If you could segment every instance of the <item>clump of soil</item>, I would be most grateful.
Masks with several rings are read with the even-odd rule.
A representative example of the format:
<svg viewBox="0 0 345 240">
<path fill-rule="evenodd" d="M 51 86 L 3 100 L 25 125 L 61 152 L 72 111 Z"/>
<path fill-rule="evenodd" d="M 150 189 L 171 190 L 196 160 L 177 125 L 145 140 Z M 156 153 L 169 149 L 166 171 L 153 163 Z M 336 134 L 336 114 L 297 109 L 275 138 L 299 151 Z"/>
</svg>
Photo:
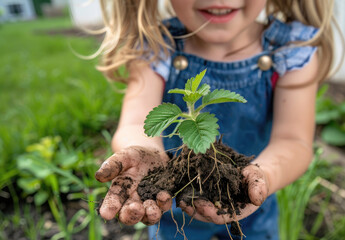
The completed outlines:
<svg viewBox="0 0 345 240">
<path fill-rule="evenodd" d="M 253 156 L 249 157 L 238 153 L 229 147 L 223 144 L 220 139 L 214 143 L 214 150 L 212 147 L 204 154 L 196 154 L 185 146 L 182 149 L 180 153 L 172 157 L 166 168 L 157 168 L 150 172 L 141 182 L 138 187 L 138 192 L 142 200 L 152 199 L 156 199 L 156 195 L 163 190 L 168 191 L 172 196 L 176 196 L 177 205 L 182 199 L 188 205 L 192 206 L 192 200 L 199 199 L 205 199 L 210 201 L 216 205 L 219 209 L 218 214 L 228 214 L 233 215 L 234 211 L 238 216 L 242 208 L 250 202 L 248 194 L 248 184 L 243 178 L 242 172 L 243 168 L 247 166 L 253 158 Z"/>
</svg>

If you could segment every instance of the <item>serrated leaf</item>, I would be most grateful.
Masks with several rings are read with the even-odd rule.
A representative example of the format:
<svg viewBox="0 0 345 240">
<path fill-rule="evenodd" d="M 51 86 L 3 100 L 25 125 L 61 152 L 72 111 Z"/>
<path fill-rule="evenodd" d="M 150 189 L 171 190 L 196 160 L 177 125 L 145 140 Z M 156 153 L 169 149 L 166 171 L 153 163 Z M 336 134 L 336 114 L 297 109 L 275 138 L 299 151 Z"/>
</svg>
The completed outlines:
<svg viewBox="0 0 345 240">
<path fill-rule="evenodd" d="M 207 95 L 210 91 L 210 86 L 207 84 L 203 84 L 198 90 L 197 92 L 201 94 L 203 96 Z"/>
<path fill-rule="evenodd" d="M 177 105 L 169 103 L 164 103 L 154 108 L 146 117 L 144 128 L 147 135 L 150 136 L 154 137 L 155 136 L 159 136 L 163 131 L 165 129 L 174 121 L 177 119 L 182 112 L 180 108 Z"/>
<path fill-rule="evenodd" d="M 182 138 L 184 143 L 191 149 L 193 149 L 195 153 L 205 153 L 206 151 L 215 140 L 216 136 L 219 135 L 218 129 L 219 127 L 217 123 L 218 119 L 213 114 L 207 113 L 202 113 L 198 115 L 195 121 L 191 120 L 186 120 L 182 122 L 179 128 L 179 133 Z"/>
<path fill-rule="evenodd" d="M 173 93 L 187 95 L 191 93 L 191 91 L 182 89 L 179 89 L 175 88 L 177 89 L 172 89 L 167 92 L 169 93 Z"/>
<path fill-rule="evenodd" d="M 188 95 L 185 95 L 183 98 L 184 101 L 190 103 L 188 104 L 193 104 L 203 96 L 203 95 L 197 92 L 196 93 L 192 93 Z"/>
<path fill-rule="evenodd" d="M 195 76 L 194 80 L 192 82 L 192 92 L 196 92 L 199 86 L 201 81 L 203 78 L 205 74 L 207 69 L 204 70 Z"/>
<path fill-rule="evenodd" d="M 216 103 L 233 102 L 238 102 L 245 103 L 247 102 L 241 95 L 234 92 L 232 92 L 228 90 L 221 89 L 219 90 L 217 89 L 203 97 L 202 102 L 203 105 L 216 104 Z"/>
<path fill-rule="evenodd" d="M 202 97 L 206 95 L 210 92 L 210 86 L 207 84 L 203 84 L 200 88 L 200 89 L 195 92 L 186 91 L 189 92 L 183 98 L 184 101 L 190 103 L 190 104 L 194 104 L 197 101 Z"/>
<path fill-rule="evenodd" d="M 192 84 L 193 86 L 192 82 L 194 81 L 194 77 L 193 77 L 189 79 L 188 79 L 185 85 L 185 90 L 190 91 L 192 91 Z"/>
<path fill-rule="evenodd" d="M 205 74 L 207 69 L 204 70 L 198 74 L 196 76 L 189 79 L 187 81 L 185 85 L 185 90 L 190 90 L 188 91 L 196 92 Z"/>
</svg>

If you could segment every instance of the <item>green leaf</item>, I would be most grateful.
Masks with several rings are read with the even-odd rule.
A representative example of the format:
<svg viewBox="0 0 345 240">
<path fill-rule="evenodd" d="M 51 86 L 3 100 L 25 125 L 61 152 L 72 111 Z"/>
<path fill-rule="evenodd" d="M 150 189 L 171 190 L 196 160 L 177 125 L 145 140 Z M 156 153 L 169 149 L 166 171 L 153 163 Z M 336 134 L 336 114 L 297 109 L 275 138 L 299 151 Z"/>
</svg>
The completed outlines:
<svg viewBox="0 0 345 240">
<path fill-rule="evenodd" d="M 45 178 L 53 172 L 50 169 L 46 168 L 45 164 L 42 164 L 43 161 L 41 156 L 36 155 L 38 154 L 32 153 L 28 153 L 30 154 L 24 154 L 18 157 L 17 160 L 17 166 L 19 170 L 23 171 L 27 171 L 37 178 L 41 179 Z"/>
<path fill-rule="evenodd" d="M 245 103 L 247 102 L 241 95 L 234 92 L 232 92 L 228 90 L 221 89 L 219 90 L 217 89 L 212 92 L 206 95 L 202 100 L 202 104 L 206 106 L 206 105 L 219 103 L 232 102 L 238 102 Z"/>
<path fill-rule="evenodd" d="M 203 95 L 201 93 L 195 92 L 196 93 L 192 93 L 188 95 L 185 95 L 183 98 L 184 101 L 192 105 L 193 104 L 200 99 Z"/>
<path fill-rule="evenodd" d="M 31 194 L 35 192 L 40 189 L 41 185 L 41 180 L 34 178 L 20 178 L 17 182 L 18 186 L 23 189 L 25 193 Z"/>
<path fill-rule="evenodd" d="M 34 202 L 36 206 L 40 206 L 47 201 L 49 196 L 48 192 L 47 192 L 43 190 L 39 190 L 34 196 Z"/>
<path fill-rule="evenodd" d="M 193 92 L 190 92 L 192 91 L 181 89 L 179 89 L 175 88 L 177 89 L 172 89 L 167 92 L 169 93 L 173 93 L 187 95 Z"/>
<path fill-rule="evenodd" d="M 54 162 L 61 166 L 63 168 L 68 169 L 74 167 L 79 159 L 77 153 L 73 152 L 67 152 L 59 151 L 61 152 L 57 152 L 54 160 L 55 160 Z"/>
<path fill-rule="evenodd" d="M 194 80 L 192 82 L 192 92 L 196 92 L 199 86 L 201 81 L 203 78 L 205 74 L 207 69 L 204 70 L 195 76 Z"/>
<path fill-rule="evenodd" d="M 330 125 L 325 127 L 322 132 L 321 135 L 322 139 L 326 142 L 332 145 L 339 146 L 345 146 L 345 132 L 340 129 L 340 127 L 334 124 L 335 125 Z"/>
<path fill-rule="evenodd" d="M 164 103 L 156 107 L 147 115 L 144 126 L 145 132 L 148 136 L 159 136 L 163 131 L 165 129 L 170 125 L 179 117 L 182 112 L 180 108 L 177 105 L 169 103 Z"/>
<path fill-rule="evenodd" d="M 185 85 L 185 90 L 191 91 L 192 92 L 196 92 L 199 86 L 201 81 L 203 78 L 205 74 L 207 69 L 204 70 L 198 74 L 196 76 L 189 79 L 187 81 Z"/>
<path fill-rule="evenodd" d="M 192 92 L 192 87 L 193 89 L 192 85 L 193 86 L 192 82 L 194 81 L 194 77 L 193 77 L 189 79 L 188 79 L 185 85 L 185 90 L 188 91 Z"/>
<path fill-rule="evenodd" d="M 216 136 L 219 135 L 218 129 L 219 127 L 217 123 L 218 119 L 213 114 L 207 113 L 202 113 L 198 115 L 195 121 L 191 120 L 186 120 L 182 122 L 179 128 L 179 133 L 182 138 L 184 143 L 191 149 L 193 149 L 195 153 L 205 153 L 206 151 L 215 140 Z"/>
<path fill-rule="evenodd" d="M 210 86 L 208 84 L 204 84 L 195 92 L 188 92 L 183 98 L 184 101 L 190 103 L 188 104 L 193 104 L 199 100 L 202 97 L 206 95 L 210 92 Z"/>
<path fill-rule="evenodd" d="M 207 84 L 203 84 L 198 90 L 197 92 L 201 94 L 203 95 L 201 96 L 203 96 L 207 95 L 210 91 L 210 86 Z"/>
<path fill-rule="evenodd" d="M 319 89 L 317 93 L 317 98 L 323 97 L 325 95 L 329 88 L 329 85 L 327 84 L 323 84 L 325 85 L 322 85 Z"/>
<path fill-rule="evenodd" d="M 337 109 L 332 109 L 334 110 L 327 110 L 319 112 L 316 113 L 316 115 L 315 120 L 317 124 L 326 124 L 330 122 L 339 118 L 341 114 L 340 113 Z"/>
</svg>

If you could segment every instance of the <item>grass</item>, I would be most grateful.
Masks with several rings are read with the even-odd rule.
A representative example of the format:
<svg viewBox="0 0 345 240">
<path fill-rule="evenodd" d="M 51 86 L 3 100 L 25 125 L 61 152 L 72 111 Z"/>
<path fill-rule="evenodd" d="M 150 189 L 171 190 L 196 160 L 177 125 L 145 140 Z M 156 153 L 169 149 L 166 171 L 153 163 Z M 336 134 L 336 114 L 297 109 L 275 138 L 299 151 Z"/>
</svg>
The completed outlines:
<svg viewBox="0 0 345 240">
<path fill-rule="evenodd" d="M 277 194 L 279 205 L 279 228 L 281 240 L 295 240 L 302 239 L 313 240 L 320 239 L 324 240 L 333 239 L 344 239 L 344 231 L 340 224 L 345 222 L 345 217 L 339 217 L 334 213 L 339 206 L 331 205 L 332 194 L 336 194 L 321 184 L 325 179 L 331 182 L 335 181 L 336 176 L 342 171 L 341 167 L 332 165 L 321 156 L 323 152 L 322 148 L 316 148 L 313 161 L 304 175 L 296 181 L 278 192 Z M 325 221 L 325 215 L 332 219 L 327 224 Z"/>
<path fill-rule="evenodd" d="M 99 135 L 105 124 L 111 122 L 114 128 L 118 118 L 121 102 L 121 95 L 114 92 L 111 86 L 95 68 L 97 60 L 88 61 L 80 59 L 72 53 L 70 46 L 78 52 L 85 55 L 90 54 L 97 48 L 97 42 L 92 38 L 67 37 L 63 35 L 51 35 L 46 32 L 52 29 L 61 29 L 68 28 L 72 25 L 68 19 L 45 19 L 36 21 L 4 24 L 0 28 L 0 44 L 2 51 L 0 61 L 0 110 L 1 114 L 0 121 L 0 170 L 11 169 L 7 166 L 13 164 L 13 157 L 23 152 L 26 146 L 45 136 L 52 136 L 59 135 L 67 145 L 85 149 L 93 146 L 95 141 L 88 136 Z"/>
<path fill-rule="evenodd" d="M 22 222 L 28 222 L 23 228 L 25 236 L 30 239 L 39 239 L 42 231 L 30 225 L 28 207 L 32 195 L 20 190 L 17 180 L 27 183 L 35 176 L 27 169 L 19 169 L 17 163 L 22 156 L 31 156 L 27 149 L 31 146 L 39 143 L 47 137 L 59 137 L 61 141 L 52 158 L 42 158 L 39 163 L 47 167 L 51 172 L 48 176 L 37 181 L 40 189 L 44 188 L 47 200 L 46 204 L 57 222 L 61 232 L 55 235 L 56 240 L 62 236 L 67 239 L 74 233 L 88 227 L 89 239 L 100 239 L 100 227 L 101 221 L 95 213 L 96 204 L 101 195 L 105 195 L 104 185 L 99 184 L 93 177 L 98 165 L 97 160 L 110 154 L 110 140 L 117 123 L 121 104 L 122 95 L 113 90 L 123 86 L 108 83 L 100 72 L 96 71 L 97 60 L 83 60 L 76 56 L 71 49 L 83 55 L 92 54 L 97 48 L 99 44 L 95 38 L 89 37 L 68 36 L 61 34 L 50 34 L 50 30 L 62 30 L 71 28 L 71 24 L 68 18 L 43 19 L 27 22 L 8 23 L 0 26 L 0 44 L 1 48 L 0 69 L 0 198 L 10 199 L 14 208 L 13 212 L 9 217 L 4 213 L 0 212 L 0 229 L 2 233 L 0 239 L 6 238 L 4 229 L 10 226 L 20 228 Z M 62 204 L 61 197 L 64 193 L 69 198 L 78 193 L 70 192 L 63 193 L 63 184 L 56 179 L 66 178 L 68 175 L 73 183 L 73 177 L 78 176 L 84 187 L 78 196 L 88 202 L 88 212 L 82 211 L 77 212 L 71 219 L 66 219 L 66 210 Z M 54 166 L 54 162 L 48 162 L 59 154 L 78 159 L 72 167 Z M 75 222 L 81 218 L 85 219 L 81 226 L 75 227 Z M 36 221 L 41 224 L 43 216 Z M 94 155 L 101 148 L 101 154 Z M 34 193 L 35 188 L 29 190 Z"/>
</svg>

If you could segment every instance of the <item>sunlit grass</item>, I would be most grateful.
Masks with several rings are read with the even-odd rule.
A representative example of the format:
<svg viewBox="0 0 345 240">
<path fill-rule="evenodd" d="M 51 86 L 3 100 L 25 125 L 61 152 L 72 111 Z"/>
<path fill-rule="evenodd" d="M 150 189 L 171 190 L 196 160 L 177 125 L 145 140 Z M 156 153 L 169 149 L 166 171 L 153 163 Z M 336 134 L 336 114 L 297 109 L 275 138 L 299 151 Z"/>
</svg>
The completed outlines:
<svg viewBox="0 0 345 240">
<path fill-rule="evenodd" d="M 93 53 L 97 48 L 99 43 L 92 37 L 81 37 L 49 34 L 48 31 L 53 30 L 71 28 L 70 19 L 46 19 L 36 21 L 4 24 L 0 28 L 0 43 L 1 49 L 0 68 L 0 168 L 4 170 L 15 155 L 20 154 L 27 145 L 45 136 L 61 136 L 64 142 L 77 147 L 83 146 L 88 147 L 93 144 L 83 144 L 91 141 L 87 136 L 99 134 L 105 123 L 110 121 L 115 124 L 119 114 L 121 95 L 114 92 L 111 86 L 95 68 L 97 60 L 83 60 L 74 55 L 70 47 L 81 54 L 87 55 Z"/>
</svg>

